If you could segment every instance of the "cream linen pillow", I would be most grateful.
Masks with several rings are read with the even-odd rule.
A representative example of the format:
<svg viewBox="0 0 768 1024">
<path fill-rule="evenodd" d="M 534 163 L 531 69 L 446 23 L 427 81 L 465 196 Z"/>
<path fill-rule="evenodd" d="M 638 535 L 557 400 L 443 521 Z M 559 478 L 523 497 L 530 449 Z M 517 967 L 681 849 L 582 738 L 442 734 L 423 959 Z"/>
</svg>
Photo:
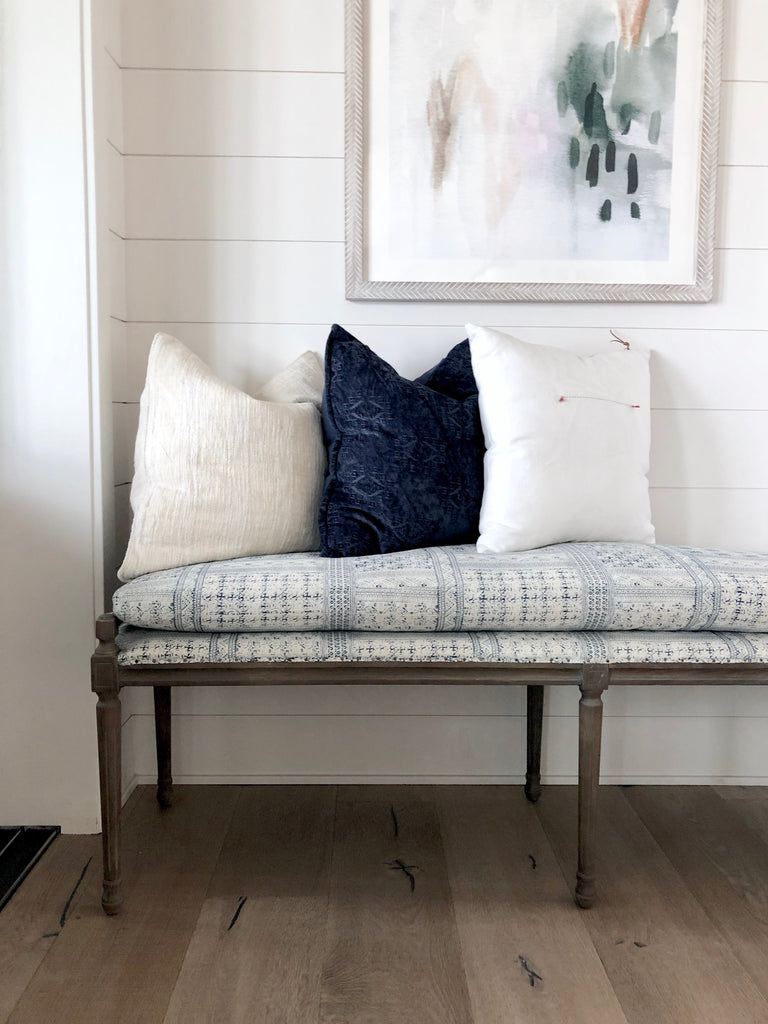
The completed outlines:
<svg viewBox="0 0 768 1024">
<path fill-rule="evenodd" d="M 618 348 L 587 357 L 558 348 L 528 344 L 497 331 L 468 324 L 467 328 L 486 448 L 478 552 L 523 550 L 566 541 L 601 541 L 654 542 L 648 482 L 650 435 L 650 384 L 647 352 Z"/>
<path fill-rule="evenodd" d="M 221 380 L 176 338 L 160 333 L 155 336 L 149 356 L 146 383 L 141 399 L 131 500 L 134 517 L 127 552 L 117 576 L 124 581 L 165 568 L 242 556 L 318 549 L 320 543 L 317 521 L 325 464 L 319 409 L 309 401 L 296 403 L 257 400 Z M 264 390 L 273 397 L 281 391 L 272 382 Z M 309 398 L 312 390 L 300 388 Z"/>
</svg>

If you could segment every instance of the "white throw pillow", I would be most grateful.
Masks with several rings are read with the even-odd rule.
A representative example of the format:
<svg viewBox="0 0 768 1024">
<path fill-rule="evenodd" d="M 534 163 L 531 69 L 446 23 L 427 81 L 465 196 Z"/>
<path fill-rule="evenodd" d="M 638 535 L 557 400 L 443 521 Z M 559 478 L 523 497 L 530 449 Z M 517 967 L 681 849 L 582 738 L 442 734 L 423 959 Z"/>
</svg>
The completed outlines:
<svg viewBox="0 0 768 1024">
<path fill-rule="evenodd" d="M 618 346 L 598 355 L 584 356 L 558 348 L 528 344 L 497 331 L 468 324 L 467 328 L 486 448 L 478 550 L 484 552 L 524 550 L 567 541 L 615 541 L 654 542 L 648 486 L 650 435 L 650 383 L 647 353 Z"/>
<path fill-rule="evenodd" d="M 131 500 L 134 517 L 127 552 L 118 575 L 123 582 L 159 569 L 241 556 L 309 550 L 319 548 L 318 511 L 323 482 L 325 459 L 319 409 L 312 402 L 288 403 L 258 400 L 219 379 L 210 368 L 174 337 L 160 333 L 155 336 L 149 356 L 146 383 L 141 399 Z M 269 385 L 266 390 L 273 396 L 282 393 Z"/>
</svg>

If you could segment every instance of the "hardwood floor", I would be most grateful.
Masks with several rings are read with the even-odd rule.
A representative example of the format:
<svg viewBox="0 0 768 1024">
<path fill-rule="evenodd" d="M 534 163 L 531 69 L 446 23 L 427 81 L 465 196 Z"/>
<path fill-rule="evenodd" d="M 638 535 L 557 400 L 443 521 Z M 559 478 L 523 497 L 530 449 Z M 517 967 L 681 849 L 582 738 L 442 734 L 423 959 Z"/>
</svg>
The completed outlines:
<svg viewBox="0 0 768 1024">
<path fill-rule="evenodd" d="M 0 1021 L 15 1024 L 197 1024 L 607 1024 L 768 1024 L 768 788 L 644 787 L 600 789 L 599 903 L 583 912 L 571 902 L 575 873 L 576 788 L 548 787 L 535 807 L 525 801 L 521 787 L 329 786 L 201 787 L 179 787 L 171 810 L 159 810 L 149 786 L 135 791 L 124 811 L 126 906 L 122 916 L 108 919 L 100 910 L 100 856 L 97 836 L 60 836 L 0 915 Z"/>
</svg>

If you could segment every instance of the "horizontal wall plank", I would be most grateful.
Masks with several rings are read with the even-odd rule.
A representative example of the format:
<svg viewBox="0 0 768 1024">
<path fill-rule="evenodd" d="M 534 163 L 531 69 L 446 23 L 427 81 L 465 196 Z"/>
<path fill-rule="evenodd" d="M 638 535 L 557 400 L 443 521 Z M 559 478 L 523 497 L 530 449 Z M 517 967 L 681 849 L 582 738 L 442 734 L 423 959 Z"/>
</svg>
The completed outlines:
<svg viewBox="0 0 768 1024">
<path fill-rule="evenodd" d="M 525 718 L 389 717 L 256 717 L 176 716 L 174 720 L 174 774 L 176 778 L 289 779 L 303 778 L 372 781 L 385 779 L 443 781 L 461 779 L 520 780 L 525 764 Z M 633 782 L 676 779 L 707 781 L 768 778 L 768 748 L 764 742 L 766 722 L 763 718 L 606 718 L 604 725 L 601 779 L 605 782 Z M 572 781 L 576 777 L 578 721 L 575 717 L 548 717 L 544 722 L 542 774 L 551 781 Z M 133 728 L 136 772 L 140 777 L 154 774 L 154 728 L 151 716 L 134 716 L 126 728 Z"/>
<path fill-rule="evenodd" d="M 138 70 L 128 69 L 121 73 L 125 124 L 123 153 L 153 155 L 343 157 L 343 75 L 262 71 Z M 768 83 L 723 82 L 721 97 L 722 107 L 720 161 L 724 164 L 768 165 L 768 128 L 761 115 L 768 97 Z"/>
<path fill-rule="evenodd" d="M 763 0 L 725 0 L 725 47 L 723 67 L 723 78 L 727 80 L 767 80 L 765 55 L 768 36 L 768 4 Z"/>
<path fill-rule="evenodd" d="M 307 685 L 303 686 L 213 687 L 177 687 L 173 693 L 173 712 L 182 716 L 316 716 L 319 726 L 325 717 L 390 716 L 406 717 L 455 716 L 479 717 L 500 716 L 517 718 L 525 715 L 526 696 L 524 686 L 409 685 L 405 686 L 369 685 Z M 608 718 L 648 717 L 653 718 L 686 717 L 768 717 L 768 688 L 756 686 L 612 686 L 604 695 L 604 715 Z M 578 717 L 579 694 L 576 687 L 552 686 L 545 690 L 545 717 Z M 126 691 L 133 699 L 132 714 L 153 715 L 153 699 L 149 688 L 136 687 Z"/>
<path fill-rule="evenodd" d="M 112 54 L 108 52 L 106 48 L 101 48 L 97 56 L 97 60 L 100 67 L 100 83 L 102 88 L 106 90 L 106 95 L 104 99 L 105 115 L 104 129 L 108 140 L 120 152 L 124 152 L 124 83 L 123 74 Z"/>
<path fill-rule="evenodd" d="M 130 238 L 180 239 L 226 239 L 324 241 L 342 241 L 344 228 L 344 169 L 342 160 L 277 158 L 167 157 L 126 157 L 126 180 L 127 233 Z"/>
<path fill-rule="evenodd" d="M 652 412 L 652 441 L 649 479 L 652 488 L 699 489 L 768 489 L 768 462 L 763 458 L 764 440 L 768 435 L 768 412 L 746 412 L 695 410 L 661 410 Z M 115 482 L 121 484 L 132 478 L 133 454 L 139 411 L 137 404 L 116 404 L 114 408 L 115 426 Z"/>
<path fill-rule="evenodd" d="M 101 18 L 101 41 L 113 58 L 121 66 L 123 62 L 123 38 L 122 11 L 123 5 L 121 0 L 107 0 L 96 7 Z M 127 5 L 129 9 L 133 5 Z"/>
<path fill-rule="evenodd" d="M 258 72 L 144 71 L 127 70 L 122 73 L 125 102 L 125 152 L 129 154 L 338 157 L 343 154 L 343 75 Z"/>
<path fill-rule="evenodd" d="M 343 72 L 343 0 L 279 0 L 164 0 L 131 0 L 124 8 L 123 31 L 124 64 L 129 67 L 271 70 Z"/>
<path fill-rule="evenodd" d="M 131 241 L 127 243 L 127 274 L 131 321 L 174 321 L 250 323 L 344 323 L 454 325 L 472 321 L 490 324 L 508 323 L 509 303 L 368 302 L 344 299 L 344 246 L 340 243 L 169 241 Z M 516 303 L 515 310 L 528 327 L 556 324 L 575 326 L 601 324 L 616 326 L 679 328 L 765 330 L 765 313 L 762 292 L 754 287 L 754 280 L 768 280 L 768 251 L 733 250 L 716 254 L 716 300 L 710 303 Z"/>
<path fill-rule="evenodd" d="M 109 271 L 110 275 L 109 288 L 109 315 L 122 320 L 127 320 L 128 305 L 127 258 L 126 244 L 124 239 L 109 231 L 108 245 L 109 249 Z"/>
<path fill-rule="evenodd" d="M 330 325 L 272 324 L 257 325 L 245 324 L 155 323 L 128 323 L 124 359 L 125 375 L 122 381 L 122 400 L 137 401 L 143 388 L 148 355 L 154 334 L 159 331 L 170 333 L 179 338 L 224 379 L 251 394 L 255 394 L 263 384 L 306 350 L 323 352 Z"/>
<path fill-rule="evenodd" d="M 768 167 L 740 167 L 723 167 L 719 169 L 717 239 L 717 245 L 726 248 L 768 248 Z"/>
<path fill-rule="evenodd" d="M 125 177 L 125 197 L 120 193 L 119 224 L 110 224 L 116 231 L 135 239 L 229 239 L 303 241 L 342 241 L 344 228 L 344 168 L 342 159 L 246 157 L 186 157 L 146 156 L 125 158 L 125 172 L 118 166 L 114 179 Z M 768 167 L 721 167 L 719 180 L 717 245 L 728 248 L 768 248 L 768 205 L 755 202 L 755 197 L 768 194 Z"/>
<path fill-rule="evenodd" d="M 120 236 L 125 237 L 126 233 L 126 201 L 125 158 L 108 141 L 104 141 L 105 162 L 107 171 L 107 201 L 106 205 L 107 217 L 107 227 Z"/>
<path fill-rule="evenodd" d="M 732 550 L 768 552 L 768 490 L 730 490 L 670 488 L 651 490 L 653 518 L 659 542 Z"/>
<path fill-rule="evenodd" d="M 125 158 L 125 203 L 120 193 L 120 224 L 127 220 L 127 226 L 109 225 L 135 239 L 217 239 L 343 241 L 344 195 L 344 161 L 307 158 L 185 157 L 146 156 Z M 719 171 L 717 244 L 726 248 L 768 248 L 768 205 L 755 202 L 755 197 L 768 194 L 768 167 L 722 167 Z M 119 167 L 115 180 L 124 173 Z"/>
<path fill-rule="evenodd" d="M 143 384 L 149 346 L 141 355 L 141 368 L 139 372 L 134 366 L 135 356 L 129 349 L 128 337 L 129 325 L 121 320 L 111 317 L 109 326 L 110 342 L 109 358 L 112 383 L 111 397 L 113 402 L 138 402 Z"/>
<path fill-rule="evenodd" d="M 539 327 L 519 326 L 508 321 L 493 326 L 531 343 L 557 345 L 586 354 L 600 351 L 610 340 L 609 327 L 614 327 L 629 343 L 651 349 L 652 407 L 658 408 L 766 409 L 765 382 L 768 377 L 768 331 L 629 329 L 616 322 L 625 315 L 620 306 L 612 309 L 611 318 L 599 326 L 572 327 L 557 325 L 558 307 L 551 307 L 552 326 Z M 122 353 L 117 357 L 116 400 L 138 401 L 143 386 L 149 346 L 156 331 L 166 331 L 178 337 L 227 381 L 253 394 L 272 376 L 308 348 L 323 353 L 330 324 L 221 324 L 217 323 L 128 323 L 126 335 L 112 340 Z M 415 377 L 440 360 L 450 348 L 464 337 L 463 324 L 444 326 L 397 324 L 380 326 L 347 322 L 343 325 L 408 377 Z M 506 314 L 524 317 L 524 307 L 509 306 Z M 404 322 L 409 311 L 401 306 Z"/>
<path fill-rule="evenodd" d="M 655 487 L 708 488 L 768 488 L 768 460 L 764 456 L 768 430 L 768 411 L 657 410 L 652 413 L 652 430 L 650 484 Z"/>
<path fill-rule="evenodd" d="M 763 115 L 768 103 L 768 81 L 751 82 L 727 82 L 722 85 L 720 119 L 721 128 L 720 147 L 720 162 L 724 164 L 768 166 L 768 123 Z M 763 36 L 761 43 L 763 50 L 765 41 Z"/>
<path fill-rule="evenodd" d="M 122 63 L 129 67 L 317 71 L 343 71 L 343 0 L 284 0 L 279 4 L 265 0 L 135 0 L 124 6 L 122 50 Z M 766 80 L 763 42 L 768 34 L 768 8 L 763 0 L 726 0 L 726 38 L 723 77 L 728 80 Z M 110 49 L 120 60 L 117 32 L 110 31 Z"/>
</svg>

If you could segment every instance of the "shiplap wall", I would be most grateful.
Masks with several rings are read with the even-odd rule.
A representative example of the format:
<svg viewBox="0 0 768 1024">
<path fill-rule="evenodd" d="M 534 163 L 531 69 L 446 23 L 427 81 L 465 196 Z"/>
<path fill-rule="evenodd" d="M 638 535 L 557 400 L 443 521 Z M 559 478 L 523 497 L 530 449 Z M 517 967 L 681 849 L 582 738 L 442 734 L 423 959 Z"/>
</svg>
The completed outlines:
<svg viewBox="0 0 768 1024">
<path fill-rule="evenodd" d="M 420 373 L 462 337 L 466 319 L 500 327 L 528 340 L 592 351 L 606 340 L 609 327 L 653 350 L 652 502 L 660 541 L 768 550 L 768 397 L 768 337 L 763 298 L 768 275 L 768 76 L 765 63 L 768 5 L 764 0 L 727 0 L 715 300 L 711 304 L 355 303 L 343 298 L 343 1 L 332 0 L 124 0 L 120 56 L 125 132 L 112 141 L 125 185 L 124 219 L 116 213 L 116 275 L 125 274 L 125 302 L 114 307 L 114 383 L 118 519 L 126 530 L 133 441 L 147 352 L 156 329 L 175 333 L 229 381 L 250 391 L 306 348 L 322 349 L 330 322 L 341 322 L 408 376 Z M 193 779 L 509 779 L 523 771 L 523 691 L 503 688 L 385 688 L 370 686 L 180 692 L 175 703 L 175 776 Z M 764 780 L 768 775 L 768 694 L 762 690 L 616 689 L 607 694 L 603 777 L 609 780 Z M 547 699 L 544 770 L 551 780 L 575 777 L 577 693 L 554 690 Z M 153 773 L 151 705 L 146 693 L 132 703 L 125 733 L 129 776 L 146 779 Z"/>
</svg>

